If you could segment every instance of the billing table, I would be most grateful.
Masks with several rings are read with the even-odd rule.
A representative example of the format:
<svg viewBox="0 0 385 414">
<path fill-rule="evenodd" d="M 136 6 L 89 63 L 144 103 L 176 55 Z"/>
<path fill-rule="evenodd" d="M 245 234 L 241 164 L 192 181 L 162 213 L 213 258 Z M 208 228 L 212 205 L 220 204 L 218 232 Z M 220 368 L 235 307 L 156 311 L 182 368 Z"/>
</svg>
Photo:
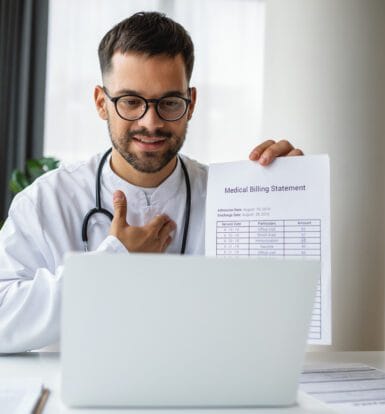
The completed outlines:
<svg viewBox="0 0 385 414">
<path fill-rule="evenodd" d="M 94 414 L 170 414 L 218 414 L 252 414 L 275 414 L 331 413 L 335 411 L 308 395 L 300 391 L 298 395 L 298 406 L 286 408 L 268 408 L 224 409 L 219 408 L 203 409 L 87 409 L 72 409 L 65 406 L 62 402 L 60 396 L 60 354 L 55 352 L 27 353 L 0 356 L 0 375 L 1 379 L 10 378 L 22 379 L 32 377 L 41 378 L 44 384 L 51 392 L 43 412 L 45 414 L 59 414 L 63 413 Z M 363 363 L 379 369 L 385 370 L 385 352 L 377 351 L 373 352 L 307 352 L 305 364 L 340 363 Z"/>
</svg>

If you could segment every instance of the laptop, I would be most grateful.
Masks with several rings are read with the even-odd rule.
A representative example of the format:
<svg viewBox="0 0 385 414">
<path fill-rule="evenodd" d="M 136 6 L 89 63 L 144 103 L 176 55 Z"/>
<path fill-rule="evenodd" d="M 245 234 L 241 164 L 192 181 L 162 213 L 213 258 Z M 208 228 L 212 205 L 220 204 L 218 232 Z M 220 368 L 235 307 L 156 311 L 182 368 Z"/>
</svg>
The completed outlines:
<svg viewBox="0 0 385 414">
<path fill-rule="evenodd" d="M 62 398 L 67 405 L 75 407 L 130 407 L 134 408 L 173 407 L 231 407 L 286 406 L 295 404 L 299 376 L 302 366 L 320 267 L 319 261 L 225 258 L 153 254 L 73 254 L 66 257 L 63 278 L 61 351 L 62 373 Z"/>
</svg>

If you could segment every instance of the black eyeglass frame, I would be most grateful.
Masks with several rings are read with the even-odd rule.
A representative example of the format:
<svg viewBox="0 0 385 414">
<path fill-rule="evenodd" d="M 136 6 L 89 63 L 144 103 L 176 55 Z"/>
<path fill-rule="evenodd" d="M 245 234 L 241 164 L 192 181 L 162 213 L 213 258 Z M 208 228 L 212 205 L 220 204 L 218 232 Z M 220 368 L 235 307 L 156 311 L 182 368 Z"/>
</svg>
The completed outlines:
<svg viewBox="0 0 385 414">
<path fill-rule="evenodd" d="M 102 87 L 104 92 L 109 99 L 114 105 L 116 112 L 121 119 L 128 121 L 135 121 L 143 118 L 146 114 L 149 108 L 150 103 L 155 103 L 155 110 L 159 118 L 163 120 L 168 122 L 172 122 L 180 120 L 187 112 L 188 108 L 192 101 L 190 98 L 186 98 L 178 95 L 165 95 L 159 98 L 147 99 L 139 95 L 135 94 L 126 94 L 120 95 L 116 97 L 111 97 L 108 92 L 105 86 Z M 127 96 L 139 98 L 145 102 L 146 107 L 143 113 L 140 117 L 132 119 L 128 119 L 123 117 L 119 112 L 117 105 L 118 100 L 122 98 Z M 186 105 L 184 112 L 178 118 L 172 119 L 165 119 L 160 113 L 158 109 L 159 102 L 165 98 L 177 98 L 181 99 L 185 101 Z M 189 86 L 188 91 L 189 96 L 191 96 L 191 89 Z"/>
</svg>

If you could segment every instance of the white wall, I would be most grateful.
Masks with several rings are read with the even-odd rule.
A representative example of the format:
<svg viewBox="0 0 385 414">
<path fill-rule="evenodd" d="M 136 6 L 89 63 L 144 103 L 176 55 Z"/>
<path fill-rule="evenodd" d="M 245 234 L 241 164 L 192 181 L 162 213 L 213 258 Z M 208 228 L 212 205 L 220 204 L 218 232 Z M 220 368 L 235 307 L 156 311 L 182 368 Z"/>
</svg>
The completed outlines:
<svg viewBox="0 0 385 414">
<path fill-rule="evenodd" d="M 329 153 L 331 158 L 332 270 L 333 350 L 383 350 L 384 343 L 385 213 L 385 0 L 267 0 L 264 111 L 264 136 L 269 137 L 287 138 L 308 153 Z M 329 349 L 315 347 L 309 349 Z"/>
</svg>

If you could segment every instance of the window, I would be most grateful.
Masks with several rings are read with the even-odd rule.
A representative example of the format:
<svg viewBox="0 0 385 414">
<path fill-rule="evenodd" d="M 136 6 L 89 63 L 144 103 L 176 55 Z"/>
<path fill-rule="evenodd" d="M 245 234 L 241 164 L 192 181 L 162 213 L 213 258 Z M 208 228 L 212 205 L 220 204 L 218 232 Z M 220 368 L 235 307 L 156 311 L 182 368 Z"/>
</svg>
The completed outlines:
<svg viewBox="0 0 385 414">
<path fill-rule="evenodd" d="M 199 0 L 192 2 L 188 0 L 129 0 L 69 0 L 63 1 L 51 0 L 50 5 L 46 105 L 45 132 L 45 155 L 52 155 L 69 162 L 88 158 L 97 152 L 104 151 L 110 144 L 106 123 L 98 117 L 93 100 L 94 85 L 102 83 L 97 56 L 98 44 L 105 33 L 114 25 L 137 11 L 148 10 L 161 11 L 182 24 L 189 32 L 194 42 L 196 59 L 191 85 L 197 87 L 198 93 L 197 107 L 190 123 L 186 140 L 182 153 L 205 163 L 245 159 L 250 151 L 260 140 L 262 105 L 265 5 L 262 0 L 223 0 L 209 1 Z"/>
</svg>

